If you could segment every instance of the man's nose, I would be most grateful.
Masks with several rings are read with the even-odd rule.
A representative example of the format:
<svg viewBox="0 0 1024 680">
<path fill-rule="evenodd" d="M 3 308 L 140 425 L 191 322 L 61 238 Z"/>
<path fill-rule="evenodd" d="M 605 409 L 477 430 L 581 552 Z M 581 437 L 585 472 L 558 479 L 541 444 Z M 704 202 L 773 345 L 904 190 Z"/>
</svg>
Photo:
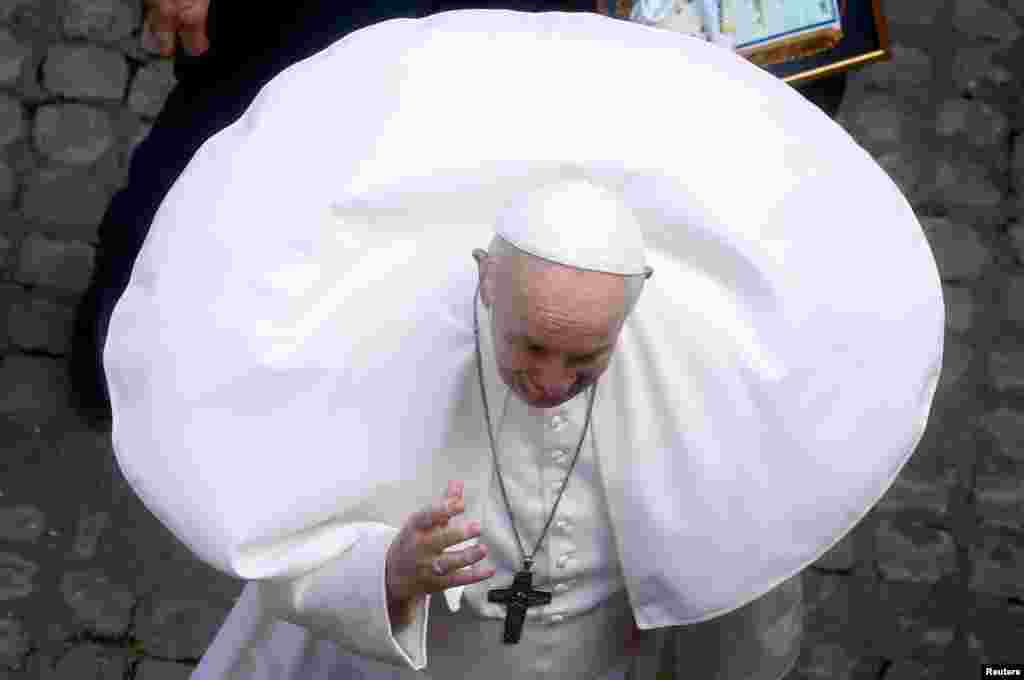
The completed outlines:
<svg viewBox="0 0 1024 680">
<path fill-rule="evenodd" d="M 536 386 L 543 390 L 548 397 L 560 397 L 570 390 L 577 378 L 576 371 L 566 366 L 560 358 L 556 358 L 540 362 L 536 365 L 533 377 Z"/>
</svg>

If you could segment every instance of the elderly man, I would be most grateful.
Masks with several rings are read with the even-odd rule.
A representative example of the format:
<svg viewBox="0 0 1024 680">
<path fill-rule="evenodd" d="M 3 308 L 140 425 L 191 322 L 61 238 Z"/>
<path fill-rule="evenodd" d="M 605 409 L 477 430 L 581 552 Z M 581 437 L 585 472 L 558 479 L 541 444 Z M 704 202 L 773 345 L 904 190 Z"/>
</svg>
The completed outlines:
<svg viewBox="0 0 1024 680">
<path fill-rule="evenodd" d="M 652 678 L 666 637 L 680 674 L 746 680 L 775 680 L 791 669 L 799 647 L 799 572 L 846 534 L 885 491 L 922 436 L 941 364 L 943 308 L 935 263 L 915 217 L 891 180 L 846 134 L 787 87 L 724 49 L 645 27 L 588 14 L 463 11 L 368 26 L 272 80 L 241 119 L 205 143 L 167 195 L 111 320 L 105 356 L 114 414 L 113 444 L 125 476 L 149 508 L 202 560 L 249 583 L 194 674 L 195 680 L 359 677 L 380 678 Z M 868 195 L 857 215 L 832 211 L 827 231 L 820 218 L 847 191 L 839 173 Z M 679 88 L 659 88 L 655 67 L 677 69 L 689 87 L 717 94 L 703 106 Z M 751 154 L 747 164 L 725 164 L 713 128 Z M 641 107 L 645 124 L 610 132 L 595 110 L 617 120 Z M 876 276 L 863 278 L 858 263 L 871 258 Z M 338 131 L 339 115 L 359 134 Z"/>
<path fill-rule="evenodd" d="M 679 669 L 707 676 L 778 679 L 791 670 L 801 647 L 800 577 L 712 622 L 678 629 L 676 638 L 641 633 L 631 613 L 590 426 L 598 382 L 610 364 L 621 332 L 652 271 L 646 264 L 640 226 L 618 194 L 570 171 L 568 179 L 545 184 L 510 201 L 498 219 L 499 231 L 486 250 L 473 250 L 479 273 L 474 322 L 480 403 L 494 465 L 488 491 L 474 474 L 476 521 L 457 521 L 466 510 L 465 480 L 450 481 L 440 500 L 409 516 L 401 528 L 369 523 L 345 527 L 358 539 L 326 569 L 291 583 L 265 582 L 248 589 L 196 672 L 196 679 L 231 677 L 304 677 L 328 672 L 335 677 L 421 677 L 394 667 L 407 665 L 437 678 L 459 678 L 488 673 L 501 677 L 624 678 L 628 675 L 653 677 L 669 644 L 680 647 L 686 658 Z M 319 637 L 336 640 L 343 630 L 346 652 L 314 641 Z M 574 226 L 581 213 L 589 216 L 585 239 Z M 445 593 L 449 607 L 431 606 L 431 596 Z M 279 618 L 266 628 L 267 611 Z"/>
</svg>

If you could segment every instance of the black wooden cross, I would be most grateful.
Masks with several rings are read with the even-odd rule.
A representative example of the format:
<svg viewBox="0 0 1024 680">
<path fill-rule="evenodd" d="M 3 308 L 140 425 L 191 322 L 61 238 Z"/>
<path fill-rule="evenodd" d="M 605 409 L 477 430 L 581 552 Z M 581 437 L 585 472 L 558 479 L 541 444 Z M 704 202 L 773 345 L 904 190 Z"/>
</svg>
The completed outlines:
<svg viewBox="0 0 1024 680">
<path fill-rule="evenodd" d="M 506 608 L 506 612 L 503 643 L 514 644 L 519 643 L 528 607 L 550 604 L 552 597 L 551 593 L 532 589 L 532 572 L 523 569 L 515 574 L 512 586 L 508 588 L 491 589 L 488 593 L 488 602 L 504 604 Z"/>
</svg>

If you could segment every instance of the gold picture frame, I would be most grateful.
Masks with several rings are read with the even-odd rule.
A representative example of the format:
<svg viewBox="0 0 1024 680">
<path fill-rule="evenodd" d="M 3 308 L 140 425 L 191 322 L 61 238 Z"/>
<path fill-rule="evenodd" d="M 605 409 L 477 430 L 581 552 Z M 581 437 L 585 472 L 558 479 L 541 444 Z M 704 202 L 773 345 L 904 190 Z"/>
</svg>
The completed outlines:
<svg viewBox="0 0 1024 680">
<path fill-rule="evenodd" d="M 889 27 L 882 6 L 882 0 L 840 0 L 841 35 L 833 31 L 813 33 L 773 44 L 763 49 L 740 50 L 742 55 L 790 84 L 801 84 L 841 73 L 870 63 L 891 60 Z M 626 21 L 632 12 L 633 0 L 597 0 L 597 11 Z"/>
</svg>

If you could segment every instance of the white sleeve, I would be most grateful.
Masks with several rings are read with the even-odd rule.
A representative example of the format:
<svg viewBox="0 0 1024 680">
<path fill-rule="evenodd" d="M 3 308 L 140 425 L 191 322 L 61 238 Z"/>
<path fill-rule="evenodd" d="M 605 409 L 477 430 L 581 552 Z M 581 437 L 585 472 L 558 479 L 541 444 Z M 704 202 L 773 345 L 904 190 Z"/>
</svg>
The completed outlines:
<svg viewBox="0 0 1024 680">
<path fill-rule="evenodd" d="M 296 578 L 261 580 L 260 585 L 270 615 L 305 628 L 353 653 L 395 665 L 407 665 L 416 670 L 422 670 L 427 664 L 426 645 L 427 624 L 430 596 L 417 608 L 415 619 L 411 624 L 395 630 L 390 621 L 386 600 L 385 567 L 387 551 L 398 530 L 385 524 L 373 523 L 351 523 L 343 528 L 351 533 L 352 543 L 343 553 L 314 570 Z"/>
</svg>

